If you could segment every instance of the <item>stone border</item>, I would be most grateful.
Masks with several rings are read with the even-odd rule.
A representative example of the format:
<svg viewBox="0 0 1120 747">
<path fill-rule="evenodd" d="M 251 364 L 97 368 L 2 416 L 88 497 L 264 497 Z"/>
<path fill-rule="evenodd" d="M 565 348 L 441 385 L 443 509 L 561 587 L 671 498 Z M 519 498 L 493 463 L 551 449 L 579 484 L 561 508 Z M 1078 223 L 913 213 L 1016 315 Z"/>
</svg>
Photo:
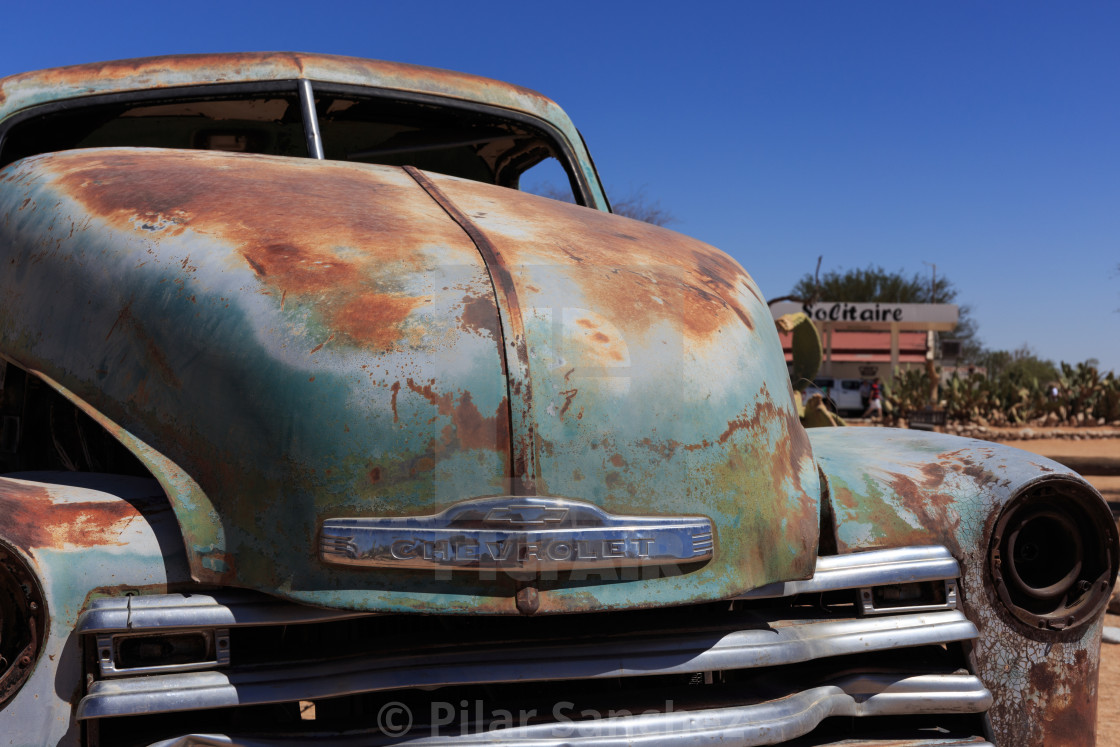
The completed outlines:
<svg viewBox="0 0 1120 747">
<path fill-rule="evenodd" d="M 998 428 L 969 424 L 950 423 L 943 428 L 939 428 L 942 432 L 991 441 L 1006 441 L 1055 439 L 1079 441 L 1109 438 L 1120 438 L 1120 429 L 1111 427 L 1081 428 L 1076 429 L 1068 428 L 1062 429 L 1042 427 Z"/>
</svg>

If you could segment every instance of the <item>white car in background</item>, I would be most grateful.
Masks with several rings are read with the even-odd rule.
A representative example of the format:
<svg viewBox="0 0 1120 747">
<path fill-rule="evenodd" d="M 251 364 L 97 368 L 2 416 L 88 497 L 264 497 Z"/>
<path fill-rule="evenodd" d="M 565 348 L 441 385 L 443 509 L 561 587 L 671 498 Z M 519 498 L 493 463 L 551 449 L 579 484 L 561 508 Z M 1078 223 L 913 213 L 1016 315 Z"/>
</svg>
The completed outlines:
<svg viewBox="0 0 1120 747">
<path fill-rule="evenodd" d="M 866 408 L 861 395 L 862 379 L 842 379 L 830 377 L 818 377 L 802 392 L 803 402 L 807 402 L 810 397 L 815 394 L 820 394 L 829 408 L 841 415 L 848 414 L 862 415 Z"/>
</svg>

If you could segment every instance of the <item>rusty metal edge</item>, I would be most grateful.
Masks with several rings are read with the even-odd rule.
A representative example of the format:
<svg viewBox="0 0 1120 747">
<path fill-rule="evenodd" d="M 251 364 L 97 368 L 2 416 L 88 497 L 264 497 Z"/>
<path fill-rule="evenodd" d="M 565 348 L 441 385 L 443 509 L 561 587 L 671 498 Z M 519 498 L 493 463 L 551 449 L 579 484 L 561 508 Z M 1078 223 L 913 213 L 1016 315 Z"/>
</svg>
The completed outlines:
<svg viewBox="0 0 1120 747">
<path fill-rule="evenodd" d="M 487 270 L 497 300 L 501 329 L 502 362 L 505 369 L 510 433 L 511 495 L 535 495 L 537 479 L 536 439 L 532 423 L 532 388 L 524 325 L 519 298 L 510 270 L 499 251 L 485 235 L 440 189 L 417 168 L 407 165 L 402 167 L 469 237 L 479 251 Z"/>
<path fill-rule="evenodd" d="M 217 516 L 217 511 L 200 486 L 180 467 L 164 455 L 136 437 L 43 372 L 21 366 L 30 375 L 36 377 L 104 428 L 145 466 L 163 489 L 181 526 L 186 514 L 204 511 L 206 515 Z M 200 554 L 184 541 L 184 551 L 188 560 L 191 578 L 199 583 L 222 585 L 228 584 L 232 580 L 230 572 L 206 567 Z M 220 523 L 212 523 L 212 531 L 208 537 L 210 551 L 222 557 L 225 551 L 225 541 L 224 530 Z"/>
</svg>

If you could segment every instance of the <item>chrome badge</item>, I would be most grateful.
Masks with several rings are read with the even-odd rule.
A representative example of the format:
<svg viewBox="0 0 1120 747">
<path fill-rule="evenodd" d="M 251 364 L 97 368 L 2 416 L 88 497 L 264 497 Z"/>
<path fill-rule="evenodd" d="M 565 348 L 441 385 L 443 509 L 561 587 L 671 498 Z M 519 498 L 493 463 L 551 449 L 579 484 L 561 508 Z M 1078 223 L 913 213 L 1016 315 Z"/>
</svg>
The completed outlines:
<svg viewBox="0 0 1120 747">
<path fill-rule="evenodd" d="M 714 541 L 712 521 L 705 517 L 643 517 L 611 515 L 593 504 L 556 498 L 503 496 L 469 500 L 455 505 L 438 514 L 422 517 L 326 519 L 320 534 L 320 559 L 328 563 L 367 567 L 483 569 L 497 568 L 524 571 L 612 568 L 705 562 L 713 556 Z"/>
</svg>

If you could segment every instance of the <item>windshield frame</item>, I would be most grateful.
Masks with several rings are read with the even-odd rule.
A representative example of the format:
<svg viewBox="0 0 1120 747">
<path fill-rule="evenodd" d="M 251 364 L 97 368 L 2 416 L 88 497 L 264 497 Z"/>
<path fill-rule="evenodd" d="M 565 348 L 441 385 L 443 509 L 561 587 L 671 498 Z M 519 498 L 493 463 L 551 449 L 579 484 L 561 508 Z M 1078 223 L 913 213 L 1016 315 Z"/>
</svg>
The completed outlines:
<svg viewBox="0 0 1120 747">
<path fill-rule="evenodd" d="M 295 94 L 300 98 L 304 132 L 308 148 L 307 159 L 323 158 L 318 118 L 310 119 L 314 111 L 314 98 L 316 94 L 361 96 L 396 100 L 462 110 L 508 120 L 538 131 L 547 137 L 557 152 L 557 158 L 566 173 L 576 203 L 587 207 L 596 208 L 596 189 L 590 184 L 573 147 L 561 131 L 547 120 L 508 108 L 461 99 L 376 86 L 337 83 L 299 78 L 164 87 L 153 89 L 96 94 L 38 104 L 16 112 L 0 122 L 0 164 L 4 164 L 4 152 L 11 129 L 32 119 L 59 113 L 68 113 L 89 107 L 168 100 L 178 101 L 191 99 L 274 93 Z M 602 209 L 610 211 L 605 204 Z"/>
</svg>

